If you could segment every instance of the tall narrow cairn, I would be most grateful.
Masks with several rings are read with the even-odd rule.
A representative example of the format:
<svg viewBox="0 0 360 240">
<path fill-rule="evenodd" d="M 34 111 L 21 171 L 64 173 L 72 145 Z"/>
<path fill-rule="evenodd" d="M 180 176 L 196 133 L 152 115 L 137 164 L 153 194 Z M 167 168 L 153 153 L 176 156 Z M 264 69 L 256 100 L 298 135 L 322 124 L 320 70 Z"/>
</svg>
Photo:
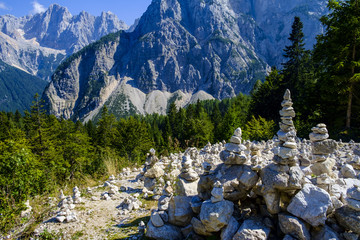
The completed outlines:
<svg viewBox="0 0 360 240">
<path fill-rule="evenodd" d="M 273 214 L 279 213 L 282 205 L 284 209 L 289 202 L 290 197 L 294 194 L 296 190 L 301 189 L 303 184 L 304 175 L 299 166 L 297 156 L 299 153 L 296 142 L 296 130 L 292 120 L 295 116 L 295 112 L 292 106 L 293 105 L 290 94 L 290 91 L 287 89 L 284 95 L 284 99 L 281 104 L 282 106 L 282 110 L 280 110 L 281 122 L 279 123 L 280 129 L 277 133 L 278 138 L 280 141 L 280 145 L 275 149 L 274 153 L 275 155 L 273 159 L 274 163 L 270 164 L 261 170 L 262 185 L 261 192 L 262 192 L 269 212 Z"/>
<path fill-rule="evenodd" d="M 284 95 L 284 99 L 281 104 L 283 110 L 280 110 L 281 121 L 279 124 L 281 129 L 276 133 L 281 143 L 279 150 L 281 151 L 276 152 L 276 155 L 274 159 L 275 162 L 282 165 L 287 165 L 294 166 L 298 164 L 297 156 L 299 153 L 297 149 L 296 138 L 296 131 L 293 123 L 292 118 L 295 117 L 295 112 L 292 106 L 293 105 L 290 94 L 290 91 L 287 89 Z"/>
</svg>

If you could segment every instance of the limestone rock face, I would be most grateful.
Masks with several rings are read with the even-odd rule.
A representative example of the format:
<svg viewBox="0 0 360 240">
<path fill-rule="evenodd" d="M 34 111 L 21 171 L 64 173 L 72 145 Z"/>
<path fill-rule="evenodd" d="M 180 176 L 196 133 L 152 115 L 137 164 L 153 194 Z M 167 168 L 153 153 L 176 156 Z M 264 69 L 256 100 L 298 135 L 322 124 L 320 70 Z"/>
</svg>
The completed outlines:
<svg viewBox="0 0 360 240">
<path fill-rule="evenodd" d="M 305 184 L 302 190 L 296 194 L 292 200 L 287 208 L 288 212 L 304 220 L 310 224 L 315 227 L 321 225 L 325 225 L 326 215 L 328 208 L 332 206 L 330 195 L 324 190 L 311 184 Z"/>
<path fill-rule="evenodd" d="M 282 50 L 286 44 L 294 16 L 300 16 L 304 22 L 304 32 L 309 40 L 309 46 L 313 46 L 315 37 L 323 28 L 317 19 L 327 11 L 326 3 L 320 0 L 312 1 L 296 0 L 289 3 L 284 0 L 269 1 L 247 0 L 241 2 L 229 0 L 202 1 L 182 0 L 154 0 L 139 21 L 133 32 L 124 32 L 103 40 L 96 50 L 88 49 L 76 54 L 72 60 L 61 66 L 53 77 L 51 85 L 46 89 L 44 96 L 50 113 L 67 118 L 87 120 L 97 115 L 102 106 L 106 104 L 111 112 L 121 116 L 131 113 L 166 113 L 168 100 L 181 99 L 177 104 L 182 107 L 191 102 L 214 98 L 220 99 L 232 97 L 241 92 L 249 93 L 257 79 L 264 79 L 270 66 L 279 65 L 283 61 Z M 291 107 L 283 114 L 292 116 Z M 84 95 L 88 91 L 92 92 L 90 98 Z M 307 10 L 303 12 L 304 4 Z"/>
<path fill-rule="evenodd" d="M 0 38 L 0 59 L 9 64 L 24 70 L 29 73 L 49 81 L 52 73 L 65 57 L 74 53 L 89 44 L 99 39 L 103 36 L 117 31 L 129 28 L 124 22 L 119 20 L 113 13 L 107 12 L 103 12 L 101 16 L 95 17 L 84 11 L 79 14 L 74 16 L 66 8 L 53 3 L 46 11 L 32 16 L 21 17 L 19 18 L 9 15 L 0 16 L 0 27 L 1 31 Z"/>
</svg>

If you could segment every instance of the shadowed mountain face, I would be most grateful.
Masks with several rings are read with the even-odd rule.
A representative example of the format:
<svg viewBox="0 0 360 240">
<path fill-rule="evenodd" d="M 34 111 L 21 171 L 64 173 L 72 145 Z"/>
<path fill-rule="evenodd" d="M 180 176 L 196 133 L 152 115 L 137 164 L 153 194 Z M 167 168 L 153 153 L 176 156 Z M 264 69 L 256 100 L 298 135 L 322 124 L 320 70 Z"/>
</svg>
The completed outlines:
<svg viewBox="0 0 360 240">
<path fill-rule="evenodd" d="M 18 18 L 10 15 L 0 16 L 0 59 L 10 65 L 14 66 L 48 81 L 56 68 L 65 57 L 74 53 L 90 43 L 100 39 L 104 35 L 124 29 L 128 28 L 125 23 L 119 20 L 114 14 L 103 12 L 100 17 L 95 17 L 85 12 L 83 12 L 73 17 L 67 9 L 56 4 L 52 4 L 45 12 L 33 16 L 29 16 Z"/>
<path fill-rule="evenodd" d="M 67 118 L 87 120 L 96 116 L 105 103 L 112 112 L 119 116 L 135 113 L 165 113 L 169 102 L 175 101 L 179 107 L 198 99 L 223 98 L 232 97 L 241 92 L 249 93 L 257 79 L 264 79 L 271 65 L 280 65 L 283 59 L 281 50 L 286 46 L 294 16 L 300 16 L 304 24 L 307 46 L 312 46 L 315 41 L 315 35 L 323 31 L 318 18 L 326 13 L 326 0 L 294 0 L 290 2 L 284 0 L 154 0 L 143 15 L 132 33 L 120 32 L 110 35 L 78 52 L 61 65 L 55 73 L 43 96 L 51 113 Z"/>
</svg>

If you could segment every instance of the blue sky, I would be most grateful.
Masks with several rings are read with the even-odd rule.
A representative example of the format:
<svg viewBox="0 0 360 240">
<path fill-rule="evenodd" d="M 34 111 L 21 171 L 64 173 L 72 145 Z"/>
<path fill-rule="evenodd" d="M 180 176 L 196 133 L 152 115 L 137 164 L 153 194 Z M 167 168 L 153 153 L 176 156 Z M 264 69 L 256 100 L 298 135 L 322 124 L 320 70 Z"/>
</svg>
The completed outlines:
<svg viewBox="0 0 360 240">
<path fill-rule="evenodd" d="M 28 0 L 0 0 L 0 15 L 10 14 L 19 17 L 40 12 L 46 10 L 51 4 L 56 3 L 62 6 L 67 7 L 71 14 L 76 15 L 80 13 L 83 10 L 95 16 L 99 16 L 102 11 L 110 11 L 116 14 L 118 18 L 124 21 L 129 25 L 133 24 L 134 20 L 142 15 L 150 4 L 152 0 Z"/>
</svg>

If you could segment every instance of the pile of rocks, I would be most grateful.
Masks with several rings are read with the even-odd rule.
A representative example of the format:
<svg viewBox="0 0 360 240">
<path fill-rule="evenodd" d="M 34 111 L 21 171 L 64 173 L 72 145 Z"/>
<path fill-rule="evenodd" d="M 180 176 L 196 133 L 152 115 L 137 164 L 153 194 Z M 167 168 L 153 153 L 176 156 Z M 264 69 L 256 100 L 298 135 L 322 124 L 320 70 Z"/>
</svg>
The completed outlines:
<svg viewBox="0 0 360 240">
<path fill-rule="evenodd" d="M 178 178 L 176 189 L 177 194 L 187 196 L 192 196 L 197 195 L 197 187 L 199 179 L 199 175 L 198 174 L 192 167 L 192 159 L 187 155 L 182 157 L 184 158 L 183 159 L 181 164 L 182 166 L 181 172 Z"/>
<path fill-rule="evenodd" d="M 74 202 L 74 197 L 77 201 L 78 204 L 80 199 L 81 202 L 81 200 L 78 189 L 76 186 L 73 190 L 73 198 L 69 196 L 70 197 L 68 197 L 64 195 L 62 189 L 60 192 L 60 197 L 59 195 L 60 201 L 58 205 L 60 209 L 58 212 L 56 218 L 55 216 L 56 221 L 61 222 L 59 223 L 66 222 L 73 222 L 77 221 L 77 219 L 76 214 L 72 211 L 75 207 Z"/>
<path fill-rule="evenodd" d="M 142 203 L 136 196 L 132 196 L 130 195 L 124 199 L 119 206 L 119 208 L 125 211 L 127 211 L 123 213 L 125 214 L 134 210 L 138 210 L 142 205 Z"/>
<path fill-rule="evenodd" d="M 76 185 L 73 189 L 73 194 L 72 199 L 73 197 L 73 203 L 75 204 L 79 204 L 83 202 L 82 197 L 81 199 L 81 194 L 77 186 Z"/>
<path fill-rule="evenodd" d="M 155 154 L 155 150 L 153 149 L 152 148 L 148 154 L 143 172 L 144 179 L 144 186 L 147 190 L 149 192 L 154 191 L 155 188 L 159 180 L 163 177 L 165 173 L 163 169 L 164 167 L 159 161 Z"/>
<path fill-rule="evenodd" d="M 222 161 L 226 164 L 231 165 L 237 165 L 244 164 L 249 160 L 250 156 L 246 153 L 247 149 L 245 145 L 241 144 L 242 138 L 242 132 L 240 128 L 239 128 L 237 129 L 236 129 L 233 136 L 231 137 L 230 142 L 225 144 L 225 150 L 220 153 L 220 157 Z"/>
<path fill-rule="evenodd" d="M 236 130 L 230 141 L 220 153 L 220 157 L 223 162 L 214 169 L 212 165 L 206 161 L 202 162 L 203 173 L 200 177 L 197 187 L 197 195 L 189 196 L 183 192 L 179 195 L 173 196 L 169 194 L 160 198 L 157 210 L 153 211 L 147 227 L 146 236 L 157 239 L 184 239 L 188 237 L 195 239 L 208 236 L 215 236 L 221 239 L 320 239 L 357 239 L 360 235 L 360 188 L 360 180 L 352 178 L 345 178 L 339 169 L 327 169 L 317 172 L 317 165 L 334 158 L 337 146 L 333 140 L 329 140 L 325 124 L 320 124 L 312 130 L 311 141 L 300 141 L 296 136 L 296 131 L 292 119 L 295 115 L 289 91 L 286 90 L 282 104 L 280 129 L 276 138 L 267 142 L 242 144 L 241 135 L 241 128 Z M 182 163 L 182 171 L 179 178 L 185 180 L 190 170 L 190 166 L 194 166 L 188 158 L 184 157 Z M 305 164 L 300 168 L 298 147 L 301 147 L 301 157 Z M 320 174 L 314 177 L 314 172 Z M 272 159 L 267 158 L 272 155 Z"/>
<path fill-rule="evenodd" d="M 336 141 L 329 139 L 328 131 L 325 124 L 318 124 L 317 126 L 312 128 L 312 133 L 309 134 L 310 141 L 312 142 L 312 150 L 313 156 L 311 169 L 313 174 L 316 175 L 326 174 L 331 177 L 335 177 L 332 170 L 335 165 L 336 161 L 334 158 L 330 157 L 330 154 L 333 154 L 337 149 L 337 145 Z"/>
</svg>

